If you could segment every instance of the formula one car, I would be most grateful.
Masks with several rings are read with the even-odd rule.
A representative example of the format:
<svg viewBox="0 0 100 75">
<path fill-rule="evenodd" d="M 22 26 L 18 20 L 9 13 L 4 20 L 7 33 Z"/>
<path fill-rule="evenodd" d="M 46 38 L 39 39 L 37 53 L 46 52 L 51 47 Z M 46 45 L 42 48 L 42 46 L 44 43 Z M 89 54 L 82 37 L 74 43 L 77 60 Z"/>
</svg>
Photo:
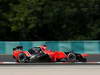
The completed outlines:
<svg viewBox="0 0 100 75">
<path fill-rule="evenodd" d="M 43 46 L 35 47 L 34 47 L 30 49 L 27 51 L 22 51 L 18 50 L 18 47 L 17 49 L 13 51 L 13 57 L 17 60 L 15 61 L 22 63 L 20 62 L 28 63 L 32 63 L 47 62 L 85 62 L 88 60 L 84 57 L 88 56 L 88 54 L 82 54 L 74 53 L 73 51 L 65 52 L 59 51 L 55 51 L 47 50 L 47 46 L 45 45 L 41 45 Z"/>
</svg>

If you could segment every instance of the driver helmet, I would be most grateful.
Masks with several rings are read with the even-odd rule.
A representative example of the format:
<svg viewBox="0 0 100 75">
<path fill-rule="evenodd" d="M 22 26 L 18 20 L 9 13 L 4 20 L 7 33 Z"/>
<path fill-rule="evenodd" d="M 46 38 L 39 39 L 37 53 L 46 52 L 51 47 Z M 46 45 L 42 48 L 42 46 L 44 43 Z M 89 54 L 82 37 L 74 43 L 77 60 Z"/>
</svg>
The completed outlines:
<svg viewBox="0 0 100 75">
<path fill-rule="evenodd" d="M 17 48 L 13 48 L 13 51 L 17 50 L 15 49 Z"/>
<path fill-rule="evenodd" d="M 16 49 L 23 50 L 23 46 L 17 46 Z"/>
<path fill-rule="evenodd" d="M 47 50 L 47 45 L 44 45 L 40 46 L 40 47 L 45 50 L 46 48 Z"/>
</svg>

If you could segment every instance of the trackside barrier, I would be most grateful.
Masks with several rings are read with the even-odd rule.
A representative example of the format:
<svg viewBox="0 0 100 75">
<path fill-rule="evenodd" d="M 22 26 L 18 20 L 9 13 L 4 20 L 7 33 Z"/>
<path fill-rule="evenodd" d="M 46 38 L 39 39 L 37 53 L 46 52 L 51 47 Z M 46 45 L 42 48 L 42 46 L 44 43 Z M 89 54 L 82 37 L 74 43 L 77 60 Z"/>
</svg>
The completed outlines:
<svg viewBox="0 0 100 75">
<path fill-rule="evenodd" d="M 92 41 L 7 41 L 3 42 L 5 41 L 0 41 L 0 54 L 7 54 L 11 55 L 12 53 L 12 49 L 17 46 L 20 45 L 22 45 L 24 48 L 24 50 L 28 50 L 29 48 L 37 46 L 44 45 L 44 44 L 48 46 L 48 49 L 55 51 L 55 50 L 62 51 L 68 51 L 73 50 L 74 52 L 83 53 L 95 54 L 99 54 L 100 52 L 100 41 L 98 40 L 99 41 L 94 41 L 90 40 Z"/>
</svg>

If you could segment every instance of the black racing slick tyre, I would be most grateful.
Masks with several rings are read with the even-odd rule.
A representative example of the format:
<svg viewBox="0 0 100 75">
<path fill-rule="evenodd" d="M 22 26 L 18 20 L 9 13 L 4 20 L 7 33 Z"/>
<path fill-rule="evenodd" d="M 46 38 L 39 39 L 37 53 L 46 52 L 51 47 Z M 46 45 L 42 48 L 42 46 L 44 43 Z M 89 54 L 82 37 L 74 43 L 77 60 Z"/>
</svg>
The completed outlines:
<svg viewBox="0 0 100 75">
<path fill-rule="evenodd" d="M 76 55 L 74 53 L 70 53 L 66 56 L 68 56 L 67 60 L 70 62 L 72 62 L 76 61 Z"/>
<path fill-rule="evenodd" d="M 21 63 L 27 63 L 28 61 L 26 54 L 22 53 L 20 54 L 19 54 L 18 58 L 18 62 Z"/>
</svg>

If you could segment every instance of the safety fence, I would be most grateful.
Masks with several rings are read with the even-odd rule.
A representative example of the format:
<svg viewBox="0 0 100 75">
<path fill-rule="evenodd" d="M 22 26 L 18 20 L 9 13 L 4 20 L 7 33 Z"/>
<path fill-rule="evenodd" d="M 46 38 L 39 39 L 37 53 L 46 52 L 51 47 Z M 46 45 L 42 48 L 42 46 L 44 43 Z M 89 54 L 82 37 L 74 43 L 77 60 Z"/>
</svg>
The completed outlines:
<svg viewBox="0 0 100 75">
<path fill-rule="evenodd" d="M 69 51 L 73 50 L 74 52 L 81 53 L 86 53 L 95 54 L 99 54 L 100 52 L 100 41 L 0 41 L 0 54 L 12 54 L 12 49 L 17 46 L 20 45 L 22 45 L 24 48 L 24 50 L 28 50 L 30 48 L 42 45 L 47 45 L 49 50 L 57 51 L 55 50 L 60 51 Z"/>
</svg>

